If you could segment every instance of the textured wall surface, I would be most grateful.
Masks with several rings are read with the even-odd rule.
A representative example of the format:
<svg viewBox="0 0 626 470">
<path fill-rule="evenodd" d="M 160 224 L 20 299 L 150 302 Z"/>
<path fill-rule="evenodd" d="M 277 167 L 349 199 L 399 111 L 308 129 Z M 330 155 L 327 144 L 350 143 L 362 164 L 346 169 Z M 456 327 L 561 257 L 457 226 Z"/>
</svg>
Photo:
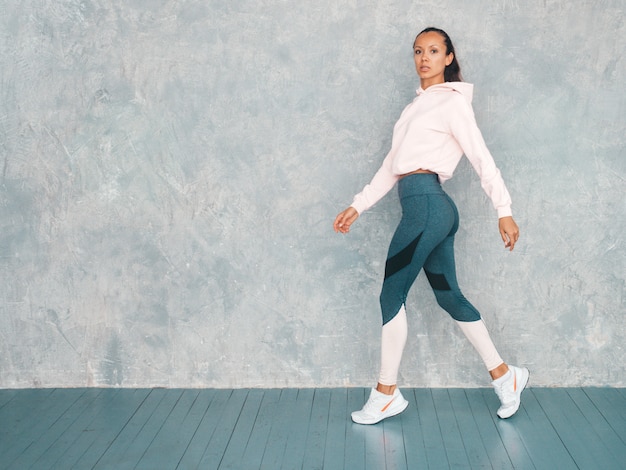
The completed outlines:
<svg viewBox="0 0 626 470">
<path fill-rule="evenodd" d="M 514 253 L 505 251 L 499 238 L 496 215 L 466 160 L 445 187 L 458 204 L 463 222 L 457 241 L 458 275 L 466 295 L 481 311 L 505 360 L 530 366 L 534 385 L 626 385 L 625 355 L 626 111 L 626 33 L 624 0 L 494 0 L 459 1 L 359 0 L 302 2 L 293 0 L 0 0 L 0 293 L 0 387 L 65 386 L 284 387 L 372 385 L 378 373 L 380 321 L 378 298 L 387 246 L 400 213 L 395 191 L 364 215 L 346 237 L 332 232 L 332 221 L 376 171 L 390 144 L 392 126 L 418 85 L 410 53 L 414 35 L 426 25 L 442 26 L 454 38 L 466 81 L 476 84 L 474 106 L 479 124 L 510 189 L 522 237 Z M 419 277 L 408 304 L 410 335 L 399 381 L 404 386 L 483 386 L 489 382 L 480 360 L 446 314 L 437 307 L 424 279 Z"/>
</svg>

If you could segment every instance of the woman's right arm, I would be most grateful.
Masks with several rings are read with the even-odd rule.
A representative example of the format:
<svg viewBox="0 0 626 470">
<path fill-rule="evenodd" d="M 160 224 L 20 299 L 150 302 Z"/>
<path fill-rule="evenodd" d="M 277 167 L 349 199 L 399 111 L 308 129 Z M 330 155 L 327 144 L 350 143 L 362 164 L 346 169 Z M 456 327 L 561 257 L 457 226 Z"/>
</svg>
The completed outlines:
<svg viewBox="0 0 626 470">
<path fill-rule="evenodd" d="M 361 192 L 355 196 L 352 205 L 337 215 L 333 225 L 335 232 L 348 233 L 351 225 L 359 216 L 364 211 L 370 208 L 384 196 L 388 193 L 398 180 L 398 176 L 393 174 L 391 170 L 392 154 L 393 148 L 385 158 L 380 168 L 374 176 L 369 184 L 365 186 Z"/>
<path fill-rule="evenodd" d="M 370 208 L 386 195 L 391 190 L 398 180 L 398 175 L 393 174 L 392 167 L 393 155 L 396 150 L 392 148 L 383 161 L 382 165 L 372 179 L 370 183 L 366 185 L 360 193 L 355 196 L 351 206 L 360 214 Z"/>
</svg>

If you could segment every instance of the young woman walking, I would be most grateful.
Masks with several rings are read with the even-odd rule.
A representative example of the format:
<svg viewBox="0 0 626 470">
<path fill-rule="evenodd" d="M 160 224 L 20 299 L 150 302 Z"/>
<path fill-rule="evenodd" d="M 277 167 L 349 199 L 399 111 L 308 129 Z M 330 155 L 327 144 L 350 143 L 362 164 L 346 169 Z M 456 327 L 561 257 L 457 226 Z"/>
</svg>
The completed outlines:
<svg viewBox="0 0 626 470">
<path fill-rule="evenodd" d="M 355 197 L 351 206 L 336 216 L 334 227 L 336 232 L 347 233 L 360 214 L 374 205 L 397 183 L 402 210 L 402 217 L 390 243 L 380 301 L 382 313 L 381 366 L 378 382 L 363 409 L 352 413 L 352 421 L 361 424 L 373 424 L 402 412 L 409 405 L 395 384 L 407 336 L 406 297 L 419 272 L 423 269 L 441 307 L 449 313 L 478 352 L 491 376 L 494 389 L 502 404 L 496 413 L 501 418 L 509 418 L 519 409 L 522 392 L 529 379 L 528 369 L 506 364 L 499 355 L 477 310 L 463 296 L 457 283 L 454 256 L 454 237 L 459 225 L 458 213 L 454 203 L 441 187 L 442 183 L 450 178 L 464 153 L 480 178 L 482 187 L 490 198 L 499 218 L 499 230 L 506 248 L 512 251 L 519 237 L 519 229 L 512 217 L 510 195 L 477 126 L 471 104 L 473 88 L 471 84 L 462 82 L 459 65 L 450 36 L 441 29 L 428 28 L 418 34 L 413 45 L 415 67 L 420 80 L 417 96 L 404 110 L 394 127 L 391 148 L 371 182 Z"/>
</svg>

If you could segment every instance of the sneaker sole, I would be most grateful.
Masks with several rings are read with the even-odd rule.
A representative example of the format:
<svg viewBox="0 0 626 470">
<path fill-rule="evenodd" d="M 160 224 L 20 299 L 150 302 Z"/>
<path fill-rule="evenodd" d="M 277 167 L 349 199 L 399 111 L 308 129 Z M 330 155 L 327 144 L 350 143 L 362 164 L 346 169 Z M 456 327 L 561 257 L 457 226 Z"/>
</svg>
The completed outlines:
<svg viewBox="0 0 626 470">
<path fill-rule="evenodd" d="M 366 425 L 371 425 L 376 424 L 386 419 L 397 415 L 401 413 L 408 407 L 409 403 L 406 399 L 401 407 L 392 411 L 382 416 L 377 419 L 371 420 L 357 420 L 351 414 L 352 421 L 357 424 Z"/>
<path fill-rule="evenodd" d="M 516 407 L 511 414 L 504 416 L 500 416 L 498 413 L 498 417 L 501 419 L 507 419 L 515 415 L 519 409 L 521 405 L 521 396 L 522 394 L 529 382 L 530 374 L 530 372 L 527 368 L 528 373 L 526 379 L 522 386 L 520 387 L 519 400 Z"/>
</svg>

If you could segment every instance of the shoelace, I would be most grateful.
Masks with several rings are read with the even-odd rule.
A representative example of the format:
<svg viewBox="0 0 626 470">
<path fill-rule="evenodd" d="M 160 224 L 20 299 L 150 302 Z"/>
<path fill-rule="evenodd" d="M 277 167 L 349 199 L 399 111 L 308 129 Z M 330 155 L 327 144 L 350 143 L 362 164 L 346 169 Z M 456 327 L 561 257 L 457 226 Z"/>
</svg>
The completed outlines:
<svg viewBox="0 0 626 470">
<path fill-rule="evenodd" d="M 375 403 L 375 400 L 368 400 L 365 405 L 364 407 L 364 411 L 369 412 L 374 410 L 374 412 L 378 408 Z"/>
<path fill-rule="evenodd" d="M 503 404 L 507 404 L 515 401 L 515 392 L 510 389 L 507 385 L 509 383 L 505 383 L 495 387 L 495 391 L 500 400 Z M 511 390 L 511 393 L 508 391 Z"/>
<path fill-rule="evenodd" d="M 373 400 L 368 400 L 364 406 L 363 411 L 367 412 L 371 412 L 378 413 L 382 410 L 380 410 L 382 401 L 380 400 L 375 399 Z M 385 406 L 386 403 L 383 403 L 382 406 Z"/>
</svg>

